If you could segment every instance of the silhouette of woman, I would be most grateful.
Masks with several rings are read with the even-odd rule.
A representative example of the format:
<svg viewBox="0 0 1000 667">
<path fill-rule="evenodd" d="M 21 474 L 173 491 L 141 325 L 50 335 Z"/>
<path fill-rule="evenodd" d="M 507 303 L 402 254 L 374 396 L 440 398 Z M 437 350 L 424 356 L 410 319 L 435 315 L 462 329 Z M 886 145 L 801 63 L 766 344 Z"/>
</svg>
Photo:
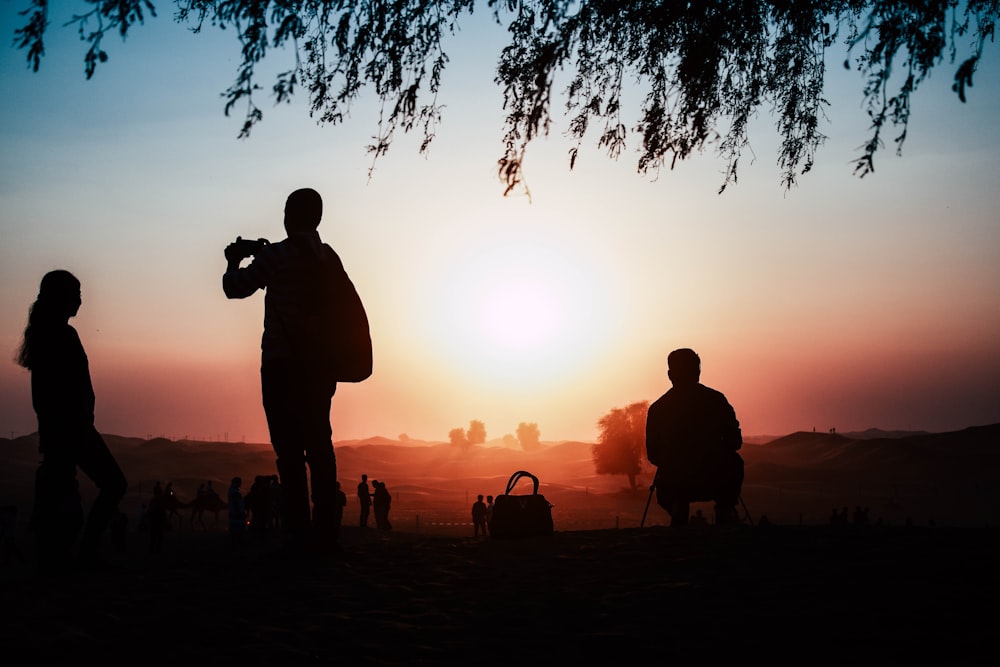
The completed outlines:
<svg viewBox="0 0 1000 667">
<path fill-rule="evenodd" d="M 80 282 L 67 270 L 54 270 L 43 277 L 37 299 L 29 310 L 28 322 L 16 361 L 31 372 L 32 404 L 37 416 L 39 445 L 42 461 L 36 473 L 34 506 L 30 523 L 35 536 L 39 569 L 52 574 L 71 565 L 71 552 L 83 522 L 83 513 L 76 473 L 78 467 L 92 480 L 99 492 L 89 511 L 78 554 L 81 566 L 88 568 L 99 566 L 98 552 L 101 536 L 118 511 L 118 505 L 127 490 L 127 480 L 94 424 L 95 398 L 90 377 L 88 359 L 77 332 L 67 321 L 78 313 L 81 302 Z"/>
</svg>

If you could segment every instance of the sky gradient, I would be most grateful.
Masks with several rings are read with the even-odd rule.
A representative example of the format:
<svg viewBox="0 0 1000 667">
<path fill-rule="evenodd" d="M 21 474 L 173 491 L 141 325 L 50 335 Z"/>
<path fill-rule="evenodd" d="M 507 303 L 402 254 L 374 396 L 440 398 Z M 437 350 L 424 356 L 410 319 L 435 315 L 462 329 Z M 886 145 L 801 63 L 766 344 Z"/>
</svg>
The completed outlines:
<svg viewBox="0 0 1000 667">
<path fill-rule="evenodd" d="M 326 199 L 320 235 L 339 252 L 369 310 L 376 371 L 365 383 L 340 385 L 332 409 L 335 441 L 376 436 L 447 440 L 449 430 L 483 420 L 490 440 L 516 431 L 519 422 L 538 423 L 542 440 L 595 440 L 598 420 L 612 408 L 655 398 L 668 388 L 664 360 L 671 349 L 691 346 L 703 356 L 703 382 L 728 394 L 746 433 L 781 435 L 799 430 L 904 429 L 941 431 L 1000 422 L 1000 131 L 1000 58 L 992 44 L 963 106 L 950 89 L 953 66 L 944 62 L 917 93 L 902 158 L 889 146 L 877 155 L 875 174 L 856 179 L 850 163 L 867 137 L 859 74 L 831 67 L 826 97 L 832 102 L 816 167 L 788 192 L 780 184 L 773 119 L 760 115 L 737 183 L 718 196 L 724 164 L 708 153 L 654 178 L 635 174 L 635 138 L 619 162 L 585 148 L 571 173 L 559 115 L 551 136 L 532 145 L 525 167 L 533 198 L 503 197 L 494 162 L 502 153 L 502 95 L 493 83 L 493 64 L 504 34 L 476 17 L 454 42 L 443 88 L 444 121 L 427 157 L 418 155 L 419 137 L 399 136 L 369 181 L 366 145 L 376 130 L 376 100 L 366 95 L 342 126 L 316 126 L 302 98 L 276 108 L 262 95 L 263 120 L 248 141 L 236 139 L 243 115 L 224 116 L 221 95 L 235 74 L 239 52 L 233 31 L 192 35 L 162 14 L 107 47 L 111 57 L 88 82 L 83 75 L 83 46 L 55 15 L 40 72 L 31 73 L 20 50 L 0 49 L 0 314 L 0 436 L 34 432 L 28 373 L 12 362 L 41 275 L 54 268 L 70 269 L 83 283 L 83 306 L 73 323 L 88 352 L 97 399 L 97 428 L 106 433 L 267 442 L 258 376 L 263 294 L 232 302 L 222 294 L 223 248 L 238 235 L 281 240 L 283 199 L 297 187 L 315 187 Z M 18 3 L 2 4 L 0 31 L 12 36 Z"/>
</svg>

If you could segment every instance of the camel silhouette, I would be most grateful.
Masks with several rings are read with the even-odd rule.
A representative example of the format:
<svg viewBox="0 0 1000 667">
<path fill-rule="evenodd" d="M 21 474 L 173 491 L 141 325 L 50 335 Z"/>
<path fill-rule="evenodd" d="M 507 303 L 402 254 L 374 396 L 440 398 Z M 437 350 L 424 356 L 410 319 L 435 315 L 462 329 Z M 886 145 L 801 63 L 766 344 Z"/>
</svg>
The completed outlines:
<svg viewBox="0 0 1000 667">
<path fill-rule="evenodd" d="M 163 498 L 163 505 L 168 517 L 168 522 L 172 522 L 175 516 L 178 520 L 178 527 L 183 521 L 180 510 L 190 508 L 189 525 L 193 528 L 196 522 L 203 528 L 207 528 L 204 519 L 205 512 L 211 513 L 214 517 L 214 527 L 219 528 L 219 515 L 221 511 L 227 509 L 227 504 L 217 493 L 211 492 L 187 502 L 181 501 L 175 493 L 165 494 Z"/>
</svg>

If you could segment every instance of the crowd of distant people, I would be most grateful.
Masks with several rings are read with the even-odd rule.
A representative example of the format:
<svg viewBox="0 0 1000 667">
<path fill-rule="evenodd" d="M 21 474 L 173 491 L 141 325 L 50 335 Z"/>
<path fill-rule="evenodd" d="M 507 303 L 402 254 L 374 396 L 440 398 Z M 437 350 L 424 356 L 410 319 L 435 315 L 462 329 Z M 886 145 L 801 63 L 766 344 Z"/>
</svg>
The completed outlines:
<svg viewBox="0 0 1000 667">
<path fill-rule="evenodd" d="M 247 539 L 265 543 L 276 537 L 281 529 L 281 487 L 278 475 L 257 475 L 249 488 L 245 492 L 243 479 L 238 476 L 231 479 L 224 503 L 227 519 L 227 527 L 233 544 L 241 544 Z M 178 509 L 191 508 L 190 524 L 193 528 L 202 507 L 214 507 L 223 502 L 209 480 L 199 486 L 195 501 L 184 503 L 177 498 L 172 481 L 163 486 L 159 480 L 155 482 L 150 500 L 139 505 L 136 529 L 149 535 L 149 549 L 151 553 L 161 553 L 163 546 L 164 534 L 173 528 L 175 517 L 179 525 L 183 520 Z M 373 520 L 375 529 L 389 531 L 393 527 L 390 518 L 392 497 L 385 482 L 371 479 L 363 473 L 356 492 L 359 510 L 358 522 L 359 528 L 368 528 Z M 472 506 L 471 517 L 474 537 L 486 537 L 490 536 L 495 496 L 479 494 Z M 120 519 L 112 525 L 112 539 L 117 545 L 122 539 L 128 523 L 127 515 L 120 513 Z M 337 486 L 337 506 L 341 515 L 348 502 L 346 494 L 338 481 Z M 206 527 L 202 519 L 198 518 L 199 524 Z"/>
<path fill-rule="evenodd" d="M 485 502 L 483 494 L 479 494 L 476 501 L 473 503 L 472 510 L 473 536 L 478 537 L 482 536 L 487 538 L 491 533 L 491 529 L 494 505 L 494 499 L 492 495 L 486 496 Z"/>
<path fill-rule="evenodd" d="M 150 500 L 140 504 L 135 529 L 149 535 L 149 551 L 154 554 L 162 552 L 165 533 L 173 528 L 175 518 L 179 526 L 183 518 L 178 510 L 191 508 L 189 523 L 194 528 L 196 520 L 204 529 L 203 511 L 211 511 L 217 515 L 223 508 L 226 512 L 227 528 L 233 544 L 241 544 L 248 539 L 261 543 L 276 540 L 281 530 L 282 499 L 281 486 L 278 475 L 256 475 L 253 482 L 245 491 L 243 479 L 238 476 L 232 478 L 224 502 L 215 490 L 211 479 L 200 485 L 194 502 L 182 502 L 178 498 L 170 481 L 163 486 L 159 480 L 155 482 Z M 357 491 L 360 509 L 359 526 L 368 528 L 370 515 L 374 515 L 374 526 L 381 530 L 392 530 L 392 524 L 389 518 L 392 498 L 384 481 L 373 480 L 369 483 L 367 475 L 363 475 Z M 112 539 L 117 546 L 127 531 L 128 516 L 119 512 L 120 518 L 112 523 Z M 341 522 L 348 499 L 338 481 L 336 508 Z"/>
</svg>

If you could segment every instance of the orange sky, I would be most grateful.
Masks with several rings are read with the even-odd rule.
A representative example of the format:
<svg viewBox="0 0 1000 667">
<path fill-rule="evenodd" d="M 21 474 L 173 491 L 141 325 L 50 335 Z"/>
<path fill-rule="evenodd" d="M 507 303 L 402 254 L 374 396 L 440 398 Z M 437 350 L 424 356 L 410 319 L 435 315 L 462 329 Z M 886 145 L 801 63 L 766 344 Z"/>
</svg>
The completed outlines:
<svg viewBox="0 0 1000 667">
<path fill-rule="evenodd" d="M 0 50 L 0 75 L 8 92 L 0 103 L 0 313 L 0 347 L 13 355 L 40 277 L 54 267 L 70 269 L 83 281 L 83 308 L 74 322 L 90 355 L 101 431 L 129 435 L 267 441 L 257 375 L 263 298 L 227 302 L 221 291 L 224 246 L 237 236 L 280 239 L 283 198 L 296 187 L 313 186 L 327 199 L 321 235 L 338 250 L 368 306 L 375 346 L 375 375 L 363 384 L 342 386 L 334 402 L 335 439 L 381 436 L 447 440 L 448 430 L 482 419 L 491 439 L 515 432 L 520 421 L 538 423 L 543 440 L 593 439 L 598 418 L 614 407 L 655 398 L 667 388 L 664 358 L 673 347 L 694 347 L 704 358 L 704 382 L 728 394 L 748 434 L 783 434 L 796 430 L 865 428 L 947 430 L 1000 421 L 1000 229 L 995 111 L 1000 100 L 1000 68 L 991 49 L 968 104 L 960 105 L 949 89 L 947 65 L 919 91 L 902 158 L 885 149 L 873 175 L 857 180 L 849 165 L 866 133 L 858 75 L 833 68 L 829 77 L 830 123 L 816 166 L 793 191 L 782 191 L 773 158 L 776 141 L 769 118 L 758 119 L 739 183 L 718 196 L 722 165 L 708 154 L 652 179 L 634 174 L 634 155 L 615 162 L 586 149 L 570 173 L 560 129 L 533 147 L 525 167 L 534 199 L 502 198 L 493 163 L 500 153 L 501 98 L 492 84 L 492 55 L 473 31 L 459 39 L 444 89 L 445 120 L 427 158 L 417 155 L 417 137 L 400 137 L 369 182 L 364 145 L 374 130 L 375 106 L 362 102 L 341 127 L 316 127 L 301 103 L 265 110 L 265 120 L 249 141 L 236 141 L 239 119 L 224 117 L 218 95 L 233 75 L 234 45 L 222 35 L 193 36 L 163 19 L 111 50 L 111 59 L 89 83 L 82 75 L 82 52 L 73 34 L 51 39 L 41 72 L 32 74 L 15 49 Z M 0 435 L 33 431 L 26 372 L 9 363 L 0 365 Z M 9 35 L 15 12 L 5 5 L 0 24 Z"/>
</svg>

